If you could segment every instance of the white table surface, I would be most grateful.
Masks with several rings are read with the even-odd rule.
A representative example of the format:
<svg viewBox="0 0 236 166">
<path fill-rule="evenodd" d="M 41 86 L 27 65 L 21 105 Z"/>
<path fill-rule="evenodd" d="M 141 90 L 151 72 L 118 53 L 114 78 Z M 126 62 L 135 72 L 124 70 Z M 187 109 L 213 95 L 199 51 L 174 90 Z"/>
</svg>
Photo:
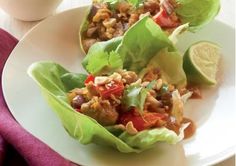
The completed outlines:
<svg viewBox="0 0 236 166">
<path fill-rule="evenodd" d="M 40 22 L 41 21 L 31 22 L 26 22 L 14 19 L 3 11 L 2 11 L 0 7 L 0 28 L 1 28 L 7 31 L 18 39 L 20 40 L 29 30 Z M 221 21 L 233 27 L 235 27 L 235 0 L 221 0 L 221 10 L 216 19 Z M 63 1 L 58 8 L 57 7 L 56 13 L 72 8 L 79 6 L 88 4 L 90 0 L 63 0 Z M 215 165 L 216 166 L 235 166 L 235 156 L 233 156 Z"/>
</svg>

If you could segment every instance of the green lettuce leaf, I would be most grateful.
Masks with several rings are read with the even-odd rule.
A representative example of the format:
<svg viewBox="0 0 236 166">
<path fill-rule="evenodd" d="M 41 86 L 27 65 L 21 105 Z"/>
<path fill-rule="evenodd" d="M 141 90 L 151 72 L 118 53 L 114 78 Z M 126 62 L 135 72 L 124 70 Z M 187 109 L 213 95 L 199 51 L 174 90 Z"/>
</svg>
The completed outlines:
<svg viewBox="0 0 236 166">
<path fill-rule="evenodd" d="M 109 68 L 111 72 L 120 67 L 128 70 L 135 71 L 137 74 L 147 66 L 158 67 L 161 71 L 163 75 L 161 76 L 169 83 L 177 85 L 178 87 L 182 87 L 186 85 L 186 77 L 182 67 L 182 57 L 176 50 L 172 42 L 168 37 L 154 21 L 150 18 L 146 16 L 140 20 L 132 27 L 127 31 L 123 37 L 115 38 L 111 40 L 104 42 L 100 42 L 93 45 L 90 49 L 87 56 L 85 58 L 82 63 L 86 70 L 91 73 L 104 73 L 104 69 L 107 73 Z M 108 61 L 110 52 L 114 53 L 115 52 L 117 53 L 116 57 L 114 61 L 116 65 L 111 65 L 113 64 Z M 172 38 L 176 37 L 180 32 L 188 26 L 188 23 L 182 26 L 174 33 Z M 151 68 L 147 67 L 146 72 Z M 165 47 L 165 51 L 160 51 L 164 49 Z"/>
<path fill-rule="evenodd" d="M 115 10 L 116 6 L 119 2 L 124 1 L 122 0 L 96 0 L 96 2 L 98 2 L 102 3 L 100 2 L 109 4 L 111 10 Z"/>
<path fill-rule="evenodd" d="M 178 4 L 179 2 L 179 7 L 175 10 L 177 14 L 180 18 L 183 23 L 190 23 L 190 30 L 195 31 L 202 27 L 214 19 L 214 18 L 218 13 L 220 9 L 220 0 L 177 0 Z"/>
<path fill-rule="evenodd" d="M 177 37 L 181 34 L 185 32 L 189 27 L 189 23 L 184 23 L 186 24 L 183 24 L 179 26 L 172 32 L 168 38 L 170 39 L 168 40 L 171 40 L 174 45 L 177 43 L 178 39 Z"/>
<path fill-rule="evenodd" d="M 43 94 L 48 103 L 56 114 L 60 119 L 64 127 L 69 134 L 70 135 L 81 143 L 84 144 L 94 143 L 106 146 L 111 146 L 117 149 L 121 152 L 127 153 L 134 152 L 140 152 L 148 148 L 154 147 L 156 142 L 160 141 L 170 143 L 176 143 L 182 139 L 183 139 L 183 133 L 182 130 L 180 135 L 176 135 L 173 131 L 166 129 L 158 129 L 146 130 L 138 133 L 138 135 L 133 136 L 123 132 L 118 136 L 114 135 L 101 125 L 95 120 L 87 116 L 75 111 L 70 105 L 67 97 L 67 93 L 70 86 L 70 82 L 66 81 L 61 81 L 63 77 L 70 75 L 70 72 L 59 65 L 55 63 L 51 62 L 39 62 L 31 65 L 28 70 L 28 73 L 40 87 Z M 83 80 L 78 80 L 77 79 L 78 85 L 82 85 Z M 72 77 L 74 81 L 77 78 L 79 79 L 79 77 Z"/>
<path fill-rule="evenodd" d="M 66 91 L 69 91 L 75 88 L 79 88 L 84 87 L 84 81 L 86 80 L 87 76 L 86 74 L 69 73 L 68 73 L 65 74 L 60 77 L 62 82 L 64 86 Z"/>
<path fill-rule="evenodd" d="M 123 39 L 118 47 L 116 51 L 122 57 L 123 63 L 123 67 L 128 70 L 134 71 L 138 73 L 145 67 L 153 56 L 162 49 L 167 47 L 170 51 L 174 51 L 175 49 L 172 43 L 168 38 L 167 36 L 162 30 L 152 19 L 147 16 L 137 22 L 125 33 Z"/>
<path fill-rule="evenodd" d="M 96 52 L 96 54 L 94 54 L 93 58 L 89 60 L 87 65 L 86 66 L 87 71 L 92 74 L 94 75 L 98 75 L 107 74 L 111 73 L 117 70 L 118 69 L 122 69 L 123 67 L 123 63 L 120 56 L 116 52 L 112 51 L 110 53 L 101 51 L 102 52 Z"/>
<path fill-rule="evenodd" d="M 115 9 L 117 4 L 124 1 L 128 2 L 128 3 L 134 7 L 137 7 L 142 4 L 144 0 L 95 0 L 98 2 L 108 3 L 113 11 Z"/>
<path fill-rule="evenodd" d="M 171 131 L 168 129 L 163 127 L 163 128 L 149 130 L 145 130 L 142 132 L 137 133 L 136 135 L 131 136 L 126 132 L 124 132 L 118 137 L 122 140 L 133 147 L 136 147 L 140 149 L 148 149 L 152 147 L 156 142 L 164 141 L 170 144 L 174 144 L 180 140 L 182 136 L 177 136 L 175 132 Z"/>
<path fill-rule="evenodd" d="M 185 87 L 187 83 L 185 73 L 182 67 L 183 63 L 183 60 L 179 53 L 175 51 L 173 52 L 169 52 L 166 47 L 165 49 L 163 49 L 159 52 L 151 59 L 146 68 L 145 68 L 141 71 L 139 76 L 142 77 L 150 70 L 154 68 L 159 68 L 160 70 L 162 79 L 169 83 L 177 86 L 178 88 Z"/>
<path fill-rule="evenodd" d="M 118 68 L 122 68 L 123 65 L 120 58 L 118 56 L 114 51 L 120 43 L 122 39 L 122 37 L 118 37 L 107 41 L 102 42 L 98 42 L 91 46 L 91 47 L 82 62 L 83 67 L 90 73 L 101 73 L 101 70 L 104 70 L 104 68 L 108 68 L 112 70 Z M 117 59 L 117 63 L 116 61 Z"/>
<path fill-rule="evenodd" d="M 126 0 L 135 7 L 137 7 L 141 5 L 144 1 L 145 0 Z"/>
</svg>

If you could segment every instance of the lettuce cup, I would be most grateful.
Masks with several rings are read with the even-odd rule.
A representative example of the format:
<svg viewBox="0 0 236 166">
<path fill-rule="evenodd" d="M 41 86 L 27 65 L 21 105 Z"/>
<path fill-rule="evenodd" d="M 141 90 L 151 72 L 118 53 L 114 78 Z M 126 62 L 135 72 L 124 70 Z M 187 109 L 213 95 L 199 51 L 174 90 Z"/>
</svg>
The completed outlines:
<svg viewBox="0 0 236 166">
<path fill-rule="evenodd" d="M 219 0 L 190 0 L 144 0 L 140 1 L 122 0 L 95 0 L 91 6 L 88 11 L 88 15 L 83 24 L 80 30 L 80 38 L 84 51 L 87 53 L 90 47 L 95 43 L 101 41 L 106 41 L 119 36 L 123 36 L 126 31 L 136 22 L 141 18 L 146 15 L 153 19 L 162 29 L 168 33 L 172 31 L 182 24 L 189 23 L 189 30 L 195 31 L 203 26 L 212 20 L 217 14 L 219 10 L 220 6 Z"/>
<path fill-rule="evenodd" d="M 74 138 L 83 144 L 95 143 L 104 146 L 111 146 L 123 153 L 137 152 L 141 152 L 147 149 L 155 147 L 156 143 L 163 142 L 174 144 L 194 134 L 195 130 L 195 125 L 191 120 L 184 117 L 184 105 L 194 92 L 187 88 L 187 82 L 185 73 L 182 67 L 183 63 L 183 59 L 166 34 L 152 19 L 147 16 L 140 20 L 133 26 L 126 31 L 123 37 L 119 37 L 105 42 L 99 42 L 93 45 L 84 59 L 82 64 L 88 73 L 84 74 L 71 73 L 60 65 L 53 62 L 38 62 L 31 65 L 28 71 L 29 75 L 34 79 L 41 89 L 48 103 L 58 116 L 67 132 Z M 140 31 L 143 32 L 137 36 Z"/>
</svg>

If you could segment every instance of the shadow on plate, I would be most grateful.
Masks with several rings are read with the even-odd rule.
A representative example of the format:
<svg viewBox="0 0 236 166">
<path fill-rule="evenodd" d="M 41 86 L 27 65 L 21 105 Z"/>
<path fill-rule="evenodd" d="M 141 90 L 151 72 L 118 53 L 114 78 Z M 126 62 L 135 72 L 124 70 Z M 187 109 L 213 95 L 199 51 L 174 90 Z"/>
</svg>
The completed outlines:
<svg viewBox="0 0 236 166">
<path fill-rule="evenodd" d="M 102 165 L 123 166 L 129 166 L 133 165 L 138 166 L 156 166 L 158 162 L 158 166 L 164 166 L 168 165 L 173 166 L 185 166 L 186 164 L 186 160 L 184 151 L 183 147 L 181 143 L 175 145 L 171 145 L 164 143 L 157 143 L 156 147 L 145 151 L 140 153 L 121 153 L 115 150 L 108 147 L 103 147 L 95 145 L 92 146 L 90 150 L 91 157 L 95 159 L 93 160 L 99 161 L 98 166 Z M 171 160 L 170 158 L 171 155 Z"/>
</svg>

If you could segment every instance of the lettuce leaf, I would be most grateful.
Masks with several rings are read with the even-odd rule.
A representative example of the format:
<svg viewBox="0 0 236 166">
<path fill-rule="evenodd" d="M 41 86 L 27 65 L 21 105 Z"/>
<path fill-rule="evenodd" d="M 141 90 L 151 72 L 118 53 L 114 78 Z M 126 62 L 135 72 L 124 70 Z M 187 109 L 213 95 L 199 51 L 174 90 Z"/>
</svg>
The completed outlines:
<svg viewBox="0 0 236 166">
<path fill-rule="evenodd" d="M 160 141 L 174 144 L 183 139 L 183 130 L 180 135 L 176 135 L 173 131 L 163 128 L 158 129 L 146 130 L 143 131 L 134 136 L 130 135 L 123 131 L 119 136 L 115 136 L 105 128 L 98 123 L 93 119 L 87 116 L 75 111 L 70 105 L 67 98 L 67 93 L 70 86 L 70 82 L 66 81 L 62 81 L 65 75 L 70 75 L 70 72 L 59 65 L 55 63 L 51 62 L 39 62 L 31 65 L 28 70 L 28 74 L 31 76 L 41 89 L 42 93 L 50 106 L 60 119 L 64 127 L 69 134 L 70 135 L 81 143 L 84 144 L 94 143 L 106 146 L 111 146 L 117 149 L 121 152 L 127 153 L 134 152 L 140 152 L 148 148 L 154 147 L 156 142 Z M 82 85 L 83 80 L 78 77 L 73 77 L 73 80 L 77 80 L 78 84 Z"/>
<path fill-rule="evenodd" d="M 145 0 L 126 0 L 135 7 L 137 7 L 141 5 L 144 1 Z"/>
<path fill-rule="evenodd" d="M 121 58 L 123 62 L 123 68 L 129 70 L 134 71 L 138 73 L 149 63 L 150 59 L 158 53 L 161 49 L 166 48 L 171 51 L 175 51 L 176 49 L 173 44 L 168 38 L 168 37 L 156 23 L 150 18 L 147 16 L 137 22 L 125 33 L 123 37 L 115 38 L 105 42 L 99 42 L 93 45 L 89 50 L 88 54 L 85 58 L 82 63 L 84 67 L 88 72 L 92 73 L 95 71 L 88 67 L 89 62 L 94 63 L 92 68 L 96 68 L 96 73 L 100 73 L 102 69 L 100 64 L 107 63 L 105 60 L 108 59 L 109 53 L 113 51 L 117 53 Z M 103 54 L 104 56 L 97 62 L 98 58 L 98 54 Z M 113 69 L 111 66 L 109 69 Z"/>
<path fill-rule="evenodd" d="M 189 27 L 189 23 L 184 23 L 186 24 L 183 24 L 179 26 L 172 32 L 168 38 L 170 39 L 168 40 L 171 40 L 174 45 L 176 45 L 178 41 L 178 38 L 177 37 L 182 33 L 186 31 Z"/>
<path fill-rule="evenodd" d="M 174 52 L 170 52 L 166 49 L 168 48 L 164 48 L 153 57 L 148 64 L 146 68 L 145 68 L 140 72 L 139 76 L 142 77 L 150 70 L 154 68 L 159 68 L 160 70 L 162 79 L 171 84 L 175 85 L 179 88 L 185 87 L 187 83 L 186 76 L 184 71 L 182 67 L 183 63 L 183 61 L 182 57 L 179 53 L 175 51 Z"/>
<path fill-rule="evenodd" d="M 180 140 L 182 138 L 179 136 L 176 137 L 176 133 L 168 129 L 163 127 L 163 128 L 148 130 L 144 130 L 143 132 L 139 132 L 138 134 L 131 136 L 126 132 L 124 132 L 118 137 L 122 140 L 133 147 L 136 147 L 140 149 L 146 149 L 150 148 L 157 142 L 164 141 L 170 144 L 174 144 Z"/>
<path fill-rule="evenodd" d="M 108 3 L 110 5 L 111 9 L 115 9 L 116 5 L 120 2 L 124 0 L 95 0 L 95 2 L 99 2 L 102 3 L 100 2 L 104 3 Z"/>
<path fill-rule="evenodd" d="M 96 54 L 94 54 L 93 58 L 88 61 L 88 63 L 85 68 L 86 68 L 88 72 L 94 75 L 97 75 L 108 74 L 113 72 L 117 70 L 118 69 L 122 69 L 123 67 L 123 63 L 120 56 L 116 52 L 112 51 L 110 53 L 101 51 L 102 52 L 96 52 Z"/>
<path fill-rule="evenodd" d="M 118 38 L 114 38 L 110 40 L 102 42 L 98 42 L 91 46 L 87 54 L 84 58 L 82 62 L 83 67 L 89 72 L 91 72 L 87 67 L 87 66 L 90 60 L 90 62 L 94 61 L 94 59 L 96 59 L 97 54 L 109 54 L 110 52 L 115 50 L 120 43 L 122 39 L 122 37 L 116 37 Z M 96 67 L 95 65 L 94 67 Z"/>
<path fill-rule="evenodd" d="M 190 23 L 190 29 L 191 31 L 195 31 L 202 27 L 214 19 L 214 18 L 218 13 L 220 9 L 220 0 L 176 0 L 179 5 L 179 7 L 175 10 L 177 14 L 180 18 L 183 23 Z"/>
<path fill-rule="evenodd" d="M 87 76 L 86 74 L 69 73 L 68 73 L 65 74 L 60 77 L 62 82 L 64 86 L 66 91 L 69 91 L 75 88 L 79 88 L 84 87 L 84 81 L 86 80 Z"/>
<path fill-rule="evenodd" d="M 91 73 L 104 73 L 105 68 L 107 73 L 109 68 L 112 72 L 117 68 L 122 67 L 128 70 L 135 71 L 137 74 L 147 66 L 157 67 L 161 70 L 163 79 L 172 84 L 182 87 L 186 85 L 186 77 L 182 67 L 182 57 L 176 50 L 172 42 L 168 37 L 156 23 L 150 18 L 147 16 L 140 20 L 132 27 L 127 31 L 123 37 L 115 38 L 111 40 L 104 42 L 100 42 L 93 45 L 90 49 L 87 56 L 85 58 L 82 63 L 86 70 Z M 117 52 L 117 60 L 116 60 L 119 65 L 108 65 L 112 64 L 107 61 L 109 58 L 109 53 L 105 52 Z M 178 29 L 173 35 L 174 36 L 178 35 L 181 31 L 189 25 L 185 24 Z M 149 67 L 147 67 L 146 72 L 148 71 Z M 104 55 L 101 58 L 100 54 Z M 91 63 L 91 65 L 87 64 Z"/>
<path fill-rule="evenodd" d="M 96 2 L 100 2 L 107 3 L 109 4 L 112 10 L 115 10 L 117 4 L 124 1 L 128 2 L 131 6 L 132 4 L 132 7 L 137 7 L 142 4 L 144 0 L 96 0 Z"/>
<path fill-rule="evenodd" d="M 172 43 L 168 38 L 167 36 L 162 30 L 152 19 L 147 16 L 136 22 L 129 30 L 128 29 L 124 35 L 123 39 L 118 47 L 116 51 L 121 57 L 123 61 L 123 67 L 128 70 L 134 71 L 138 73 L 145 67 L 153 56 L 163 48 L 167 48 L 171 51 L 172 51 L 176 50 Z"/>
</svg>

